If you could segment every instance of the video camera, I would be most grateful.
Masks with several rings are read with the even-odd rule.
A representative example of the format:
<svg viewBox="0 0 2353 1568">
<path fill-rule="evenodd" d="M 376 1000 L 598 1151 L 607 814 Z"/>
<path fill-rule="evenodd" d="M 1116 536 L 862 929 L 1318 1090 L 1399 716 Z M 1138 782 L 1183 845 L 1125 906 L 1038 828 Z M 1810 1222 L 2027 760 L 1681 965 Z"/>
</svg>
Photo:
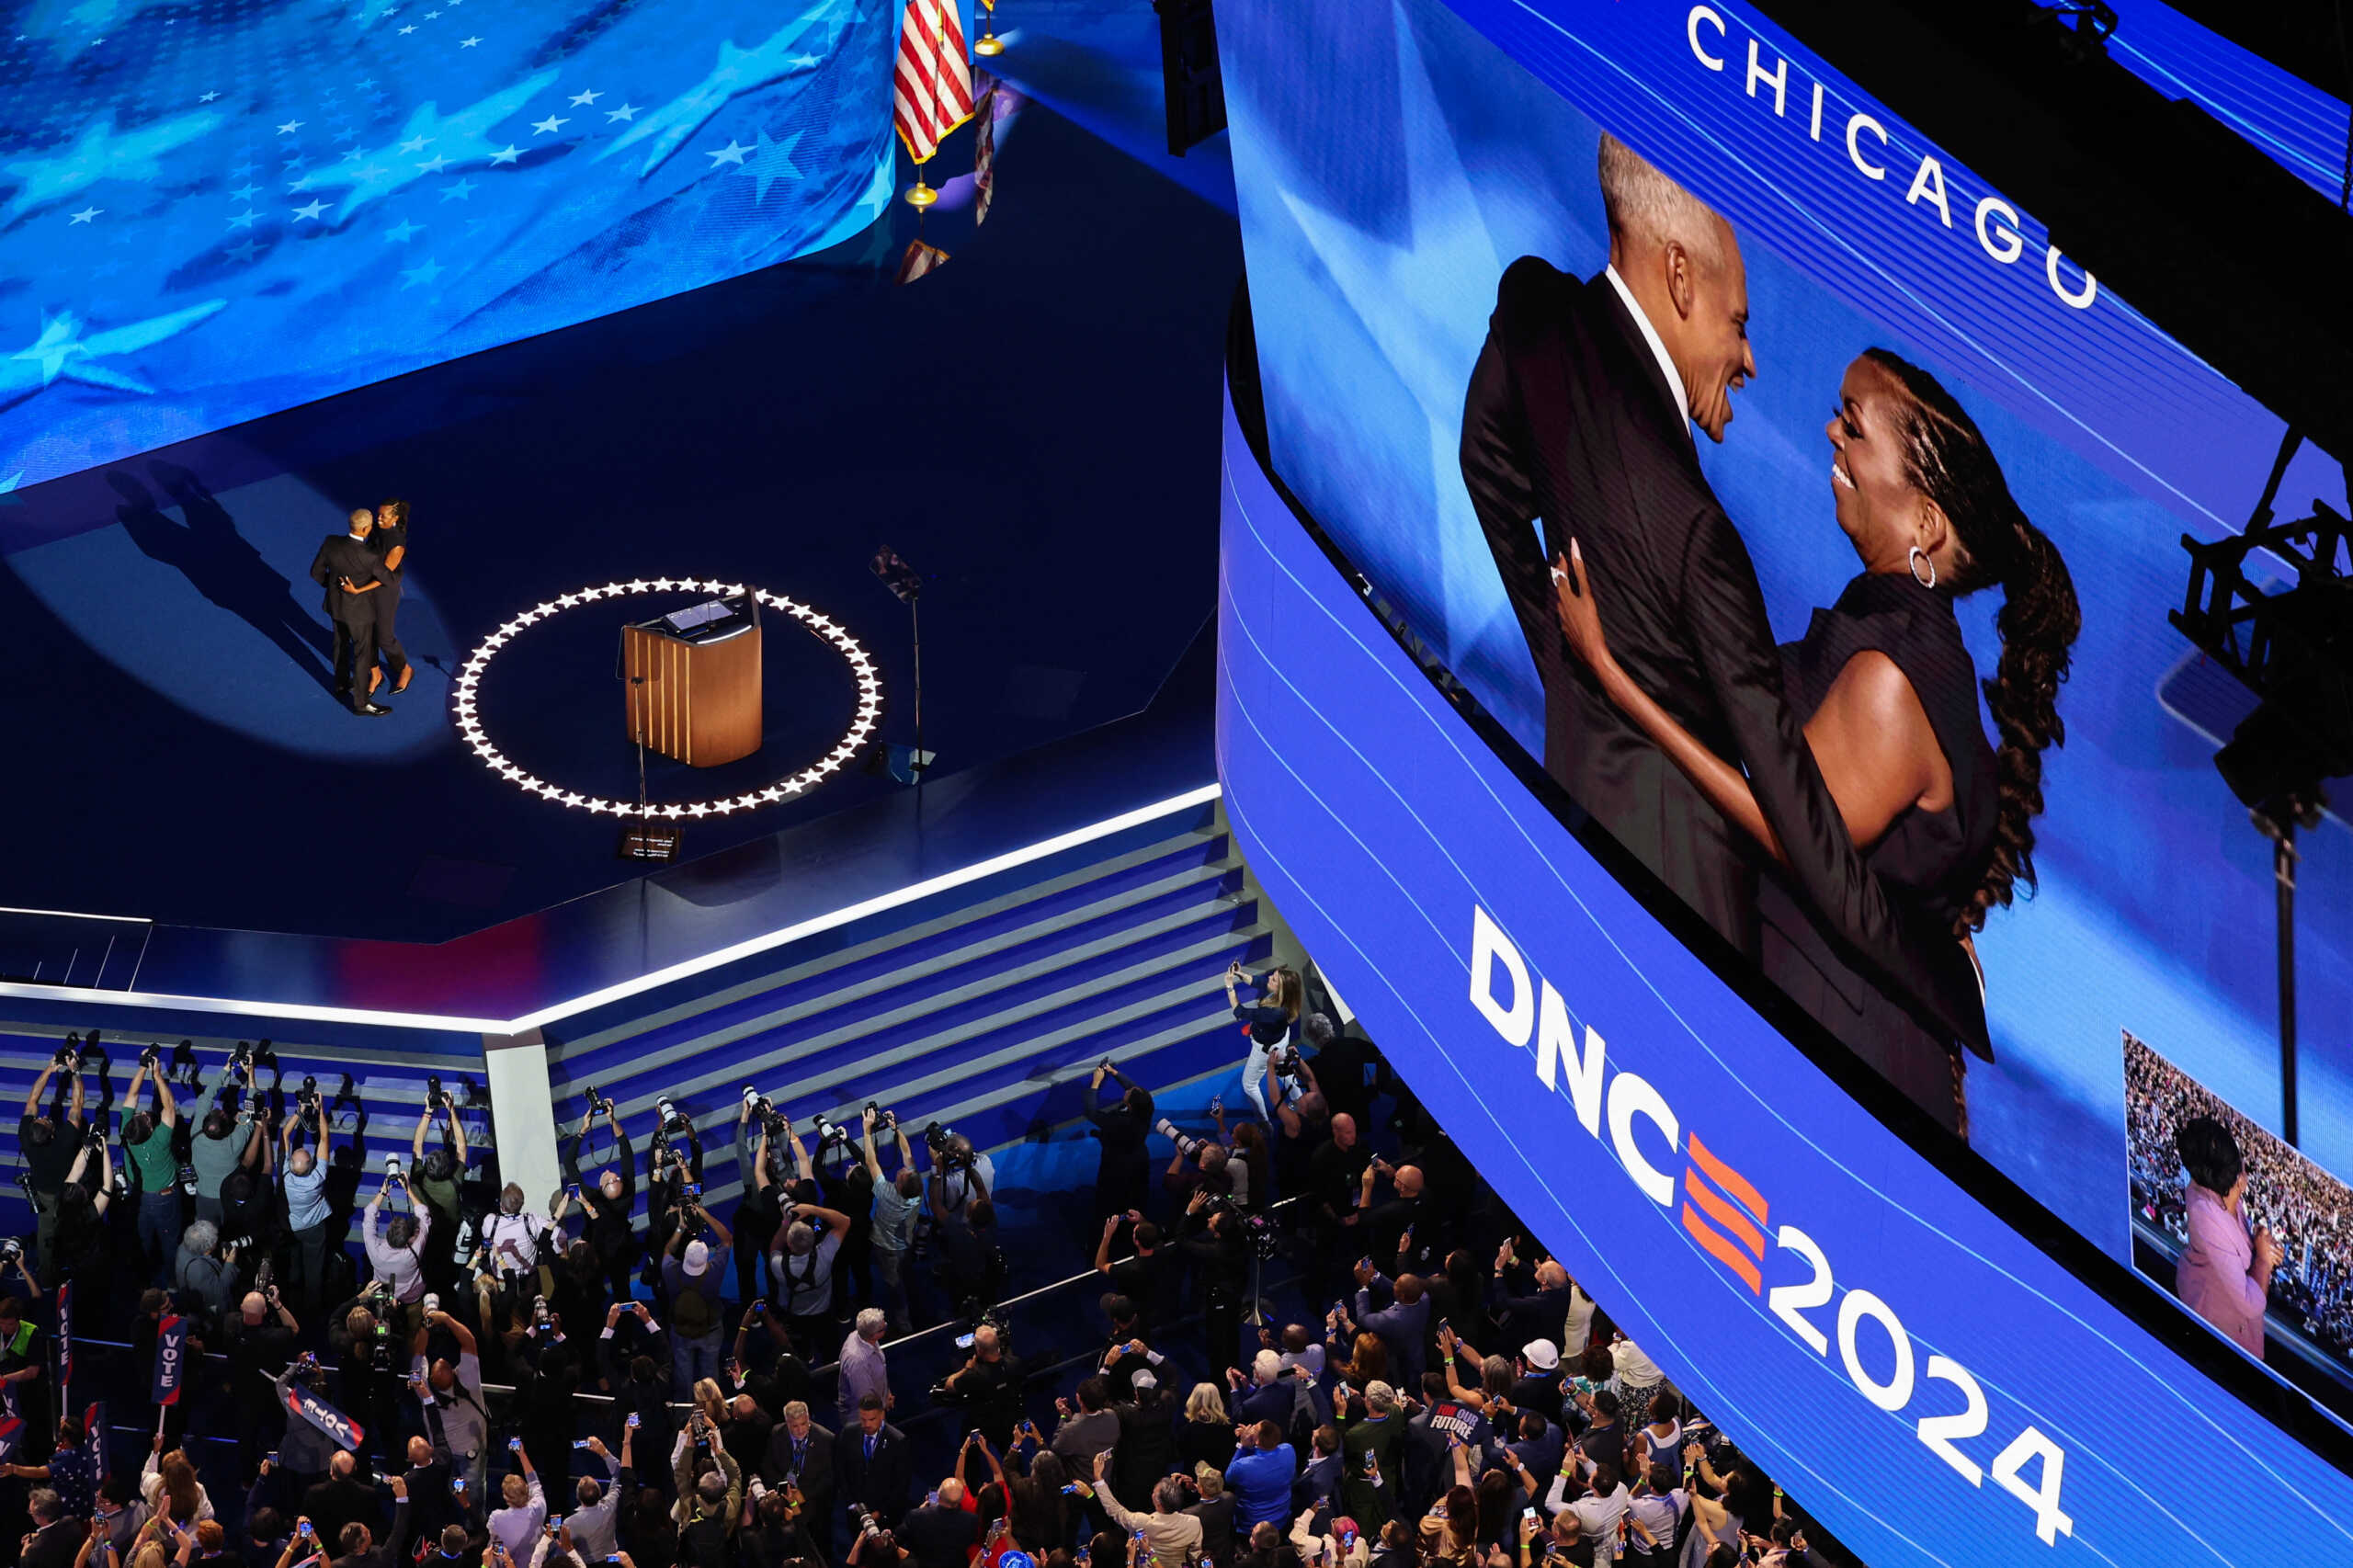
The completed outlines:
<svg viewBox="0 0 2353 1568">
<path fill-rule="evenodd" d="M 1188 1159 L 1195 1158 L 1204 1144 L 1204 1140 L 1185 1133 L 1165 1116 L 1155 1122 L 1154 1131 L 1172 1140 L 1180 1154 Z"/>
</svg>

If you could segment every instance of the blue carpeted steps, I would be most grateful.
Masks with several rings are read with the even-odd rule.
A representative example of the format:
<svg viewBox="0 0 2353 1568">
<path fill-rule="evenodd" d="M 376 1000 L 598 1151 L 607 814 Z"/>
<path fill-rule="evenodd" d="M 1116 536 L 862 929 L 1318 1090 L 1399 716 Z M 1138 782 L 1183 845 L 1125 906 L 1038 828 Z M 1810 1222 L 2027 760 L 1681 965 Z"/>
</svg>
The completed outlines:
<svg viewBox="0 0 2353 1568">
<path fill-rule="evenodd" d="M 641 1154 L 657 1097 L 668 1096 L 697 1123 L 705 1145 L 708 1200 L 729 1203 L 742 1191 L 731 1150 L 743 1086 L 753 1084 L 805 1128 L 812 1112 L 851 1121 L 869 1100 L 891 1107 L 912 1133 L 937 1119 L 986 1149 L 1038 1137 L 1079 1117 L 1081 1079 L 1105 1056 L 1156 1089 L 1232 1067 L 1242 1053 L 1217 978 L 1230 960 L 1258 961 L 1270 950 L 1269 929 L 1220 820 L 1208 809 L 1159 823 L 740 961 L 724 971 L 547 1028 L 549 1071 L 559 1120 L 574 1125 L 590 1085 L 614 1099 Z M 288 1103 L 307 1074 L 331 1096 L 351 1074 L 369 1166 L 407 1150 L 431 1074 L 455 1093 L 483 1082 L 484 1062 L 467 1037 L 381 1029 L 364 1043 L 276 1044 Z M 0 1094 L 20 1100 L 65 1031 L 49 1025 L 0 1026 Z M 107 1031 L 114 1094 L 127 1086 L 140 1048 L 158 1035 Z M 0 1231 L 30 1228 L 23 1195 L 12 1184 L 0 1191 Z M 216 1079 L 230 1038 L 196 1036 L 199 1078 Z M 487 1149 L 494 1142 L 487 1106 L 463 1112 L 470 1140 Z M 0 1162 L 19 1165 L 14 1121 L 0 1124 Z M 350 1139 L 360 1121 L 349 1106 L 336 1119 L 338 1137 Z M 153 1018 L 159 1032 L 183 1020 Z"/>
</svg>

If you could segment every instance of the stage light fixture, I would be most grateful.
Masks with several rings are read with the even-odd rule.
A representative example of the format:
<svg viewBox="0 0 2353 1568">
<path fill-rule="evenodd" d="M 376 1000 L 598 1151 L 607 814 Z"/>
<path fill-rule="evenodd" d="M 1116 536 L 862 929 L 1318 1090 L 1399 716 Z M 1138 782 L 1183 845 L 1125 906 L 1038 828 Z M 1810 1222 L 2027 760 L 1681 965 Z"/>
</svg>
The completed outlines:
<svg viewBox="0 0 2353 1568">
<path fill-rule="evenodd" d="M 782 595 L 715 581 L 664 578 L 619 581 L 579 589 L 520 612 L 486 636 L 466 660 L 452 688 L 453 721 L 467 746 L 497 776 L 527 792 L 591 814 L 639 815 L 637 804 L 571 790 L 528 774 L 497 749 L 480 716 L 480 691 L 494 654 L 527 628 L 569 608 L 603 599 L 655 592 L 699 591 L 714 595 L 753 594 L 766 608 L 788 615 L 841 654 L 851 669 L 858 689 L 856 713 L 838 744 L 815 764 L 763 789 L 725 799 L 654 806 L 649 814 L 670 820 L 730 814 L 801 794 L 823 780 L 864 744 L 879 724 L 881 699 L 880 679 L 866 650 L 845 628 L 805 605 Z"/>
</svg>

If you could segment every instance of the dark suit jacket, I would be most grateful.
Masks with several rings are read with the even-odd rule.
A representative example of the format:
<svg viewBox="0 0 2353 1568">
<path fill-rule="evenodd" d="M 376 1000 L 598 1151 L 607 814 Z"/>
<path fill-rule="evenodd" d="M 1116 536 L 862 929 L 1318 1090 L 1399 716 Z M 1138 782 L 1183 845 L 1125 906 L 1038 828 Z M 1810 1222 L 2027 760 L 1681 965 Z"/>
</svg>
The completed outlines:
<svg viewBox="0 0 2353 1568">
<path fill-rule="evenodd" d="M 1550 565 L 1575 540 L 1598 596 L 1611 652 L 1631 677 L 1702 743 L 1742 767 L 1788 856 L 1790 876 L 1824 926 L 1948 1036 L 1984 1050 L 1984 1015 L 1967 960 L 1949 936 L 1907 926 L 1852 844 L 1785 697 L 1781 667 L 1746 546 L 1700 473 L 1680 389 L 1670 385 L 1607 277 L 1583 282 L 1529 256 L 1507 269 L 1466 401 L 1461 452 L 1464 479 L 1547 694 L 1546 767 L 1584 811 L 1745 955 L 1758 953 L 1755 850 L 1654 744 L 1614 707 L 1563 641 Z"/>
<path fill-rule="evenodd" d="M 395 591 L 380 558 L 361 540 L 346 534 L 327 537 L 322 543 L 310 570 L 311 578 L 325 589 L 322 608 L 330 618 L 351 625 L 371 622 L 375 610 L 370 601 L 375 595 Z M 349 595 L 341 589 L 338 579 L 346 577 L 358 586 L 380 580 L 388 585 L 371 591 Z"/>
<path fill-rule="evenodd" d="M 813 1420 L 801 1462 L 798 1483 L 803 1496 L 805 1517 L 812 1521 L 813 1529 L 824 1530 L 831 1527 L 822 1522 L 831 1520 L 835 1483 L 835 1434 Z M 763 1475 L 769 1485 L 780 1488 L 793 1476 L 795 1456 L 789 1426 L 780 1419 L 773 1427 Z"/>
<path fill-rule="evenodd" d="M 87 1538 L 86 1521 L 68 1517 L 37 1531 L 20 1557 L 20 1568 L 73 1568 L 82 1544 Z"/>
<path fill-rule="evenodd" d="M 912 1489 L 912 1459 L 908 1441 L 897 1427 L 886 1424 L 877 1437 L 871 1460 L 865 1452 L 866 1436 L 855 1427 L 844 1431 L 835 1438 L 834 1459 L 837 1494 L 843 1505 L 864 1504 L 886 1527 L 894 1525 L 908 1503 Z"/>
<path fill-rule="evenodd" d="M 343 1527 L 355 1520 L 368 1526 L 372 1534 L 381 1536 L 383 1528 L 382 1501 L 377 1490 L 352 1477 L 318 1482 L 304 1493 L 299 1512 L 312 1520 L 318 1537 L 331 1554 L 339 1554 Z"/>
</svg>

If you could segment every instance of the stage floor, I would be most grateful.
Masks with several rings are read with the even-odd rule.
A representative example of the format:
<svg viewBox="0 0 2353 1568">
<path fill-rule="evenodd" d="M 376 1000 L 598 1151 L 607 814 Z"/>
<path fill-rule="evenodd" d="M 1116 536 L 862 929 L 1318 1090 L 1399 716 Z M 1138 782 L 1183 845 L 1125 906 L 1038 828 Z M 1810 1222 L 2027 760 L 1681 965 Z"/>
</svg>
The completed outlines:
<svg viewBox="0 0 2353 1568">
<path fill-rule="evenodd" d="M 848 627 L 882 666 L 887 738 L 914 738 L 908 613 L 867 571 L 885 542 L 924 573 L 924 733 L 943 778 L 1142 710 L 1200 631 L 1213 601 L 1219 352 L 1240 254 L 1219 151 L 1183 165 L 1144 151 L 1130 17 L 1116 51 L 1033 35 L 1037 96 L 999 140 L 995 204 L 977 231 L 968 203 L 926 217 L 924 236 L 951 259 L 907 287 L 892 281 L 917 222 L 905 210 L 833 251 L 0 497 L 0 723 L 16 740 L 14 838 L 0 903 L 225 927 L 437 942 L 631 879 L 612 852 L 614 822 L 527 797 L 462 746 L 449 721 L 449 680 L 472 644 L 521 608 L 592 583 L 688 574 L 753 583 L 806 602 Z M 619 621 L 674 608 L 657 597 L 570 612 L 502 653 L 486 716 L 508 755 L 569 790 L 634 791 L 611 655 Z M 307 564 L 348 508 L 397 494 L 412 501 L 415 532 L 401 628 L 418 676 L 387 719 L 350 717 L 325 689 L 326 630 Z M 767 745 L 715 778 L 654 758 L 654 799 L 727 793 L 813 763 L 838 738 L 847 709 L 838 660 L 770 625 Z M 688 857 L 726 849 L 904 788 L 849 769 L 794 803 L 687 824 Z M 971 159 L 969 131 L 944 155 Z"/>
</svg>

